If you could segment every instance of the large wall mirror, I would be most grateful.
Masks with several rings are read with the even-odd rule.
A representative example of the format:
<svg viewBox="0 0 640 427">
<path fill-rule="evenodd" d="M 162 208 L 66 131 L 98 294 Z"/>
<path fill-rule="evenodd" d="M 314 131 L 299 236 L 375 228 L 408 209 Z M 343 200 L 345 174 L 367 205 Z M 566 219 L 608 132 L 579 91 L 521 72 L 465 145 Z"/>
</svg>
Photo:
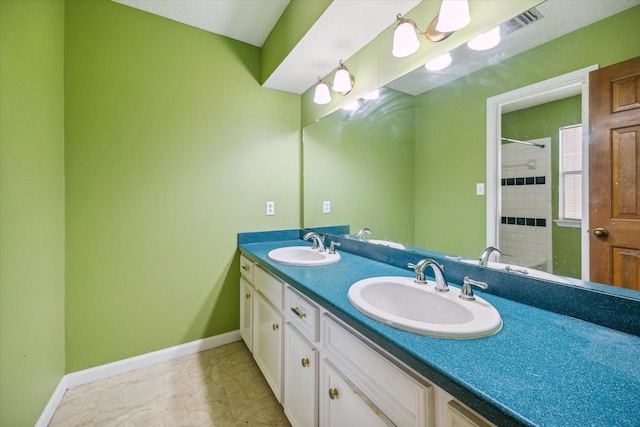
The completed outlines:
<svg viewBox="0 0 640 427">
<path fill-rule="evenodd" d="M 557 33 L 577 8 L 586 9 L 585 2 L 550 0 L 535 7 L 540 20 L 513 31 L 514 22 L 507 23 L 500 46 L 482 53 L 472 52 L 464 44 L 451 52 L 455 69 L 429 73 L 422 67 L 381 88 L 377 99 L 361 100 L 357 110 L 339 110 L 306 127 L 303 132 L 303 219 L 305 227 L 347 224 L 354 233 L 365 227 L 372 229 L 370 238 L 402 243 L 410 250 L 429 250 L 475 260 L 489 243 L 501 246 L 497 231 L 502 221 L 538 232 L 528 243 L 518 242 L 520 253 L 512 255 L 508 263 L 534 267 L 564 277 L 580 279 L 584 277 L 584 225 L 558 226 L 560 157 L 558 132 L 560 128 L 583 125 L 584 102 L 580 83 L 561 97 L 533 105 L 500 110 L 500 126 L 492 137 L 495 150 L 501 149 L 500 137 L 537 144 L 529 145 L 504 141 L 505 150 L 516 149 L 504 165 L 487 156 L 487 99 L 595 65 L 609 65 L 639 55 L 637 47 L 625 32 L 640 18 L 640 1 L 589 2 L 593 21 Z M 533 214 L 522 215 L 509 211 L 518 200 L 502 200 L 502 177 L 512 178 L 533 194 Z M 550 254 L 543 260 L 523 255 L 538 251 Z M 330 213 L 322 212 L 326 201 L 330 201 Z M 549 249 L 540 249 L 542 239 L 549 242 Z M 482 183 L 490 194 L 478 194 Z M 487 172 L 487 166 L 497 172 L 491 177 Z"/>
</svg>

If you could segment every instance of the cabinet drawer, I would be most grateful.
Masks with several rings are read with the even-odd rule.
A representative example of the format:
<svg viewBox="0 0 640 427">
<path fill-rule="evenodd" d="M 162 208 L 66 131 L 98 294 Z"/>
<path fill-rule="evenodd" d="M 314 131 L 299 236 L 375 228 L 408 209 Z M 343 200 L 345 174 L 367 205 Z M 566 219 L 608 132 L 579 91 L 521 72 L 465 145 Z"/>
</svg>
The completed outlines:
<svg viewBox="0 0 640 427">
<path fill-rule="evenodd" d="M 285 296 L 284 309 L 288 320 L 310 341 L 314 343 L 318 341 L 318 327 L 319 311 L 318 307 L 291 287 L 287 286 L 285 290 Z"/>
<path fill-rule="evenodd" d="M 366 394 L 396 425 L 409 426 L 432 427 L 434 422 L 433 397 L 433 390 L 430 385 L 422 384 L 418 382 L 330 318 L 323 314 L 321 319 L 322 341 L 324 347 L 332 360 L 339 366 L 352 382 Z"/>
<path fill-rule="evenodd" d="M 254 278 L 254 263 L 249 260 L 245 256 L 241 255 L 240 258 L 240 268 L 241 276 L 253 284 Z"/>
<path fill-rule="evenodd" d="M 283 306 L 283 288 L 284 282 L 264 270 L 258 266 L 254 266 L 254 286 L 271 304 L 279 310 L 282 310 Z"/>
</svg>

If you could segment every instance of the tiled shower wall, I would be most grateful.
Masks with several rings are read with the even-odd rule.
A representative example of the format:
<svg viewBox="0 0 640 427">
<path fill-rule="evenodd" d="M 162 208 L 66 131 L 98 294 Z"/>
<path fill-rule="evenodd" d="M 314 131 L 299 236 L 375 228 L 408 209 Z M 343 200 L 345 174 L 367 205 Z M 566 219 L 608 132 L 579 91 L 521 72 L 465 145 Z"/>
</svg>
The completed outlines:
<svg viewBox="0 0 640 427">
<path fill-rule="evenodd" d="M 503 254 L 500 261 L 552 272 L 551 195 L 551 142 L 550 137 L 531 141 L 540 144 L 544 144 L 544 148 L 516 143 L 503 144 L 501 154 L 501 223 L 499 229 L 499 247 Z"/>
</svg>

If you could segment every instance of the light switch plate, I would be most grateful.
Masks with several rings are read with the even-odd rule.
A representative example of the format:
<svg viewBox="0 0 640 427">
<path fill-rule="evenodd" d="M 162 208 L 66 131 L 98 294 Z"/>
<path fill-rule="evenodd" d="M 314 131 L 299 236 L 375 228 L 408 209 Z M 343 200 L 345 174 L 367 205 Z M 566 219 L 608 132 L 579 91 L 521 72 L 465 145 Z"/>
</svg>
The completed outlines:
<svg viewBox="0 0 640 427">
<path fill-rule="evenodd" d="M 331 208 L 330 205 L 330 201 L 323 201 L 323 213 L 330 213 Z"/>
<path fill-rule="evenodd" d="M 476 186 L 476 195 L 484 195 L 485 193 L 485 188 L 484 183 L 477 183 Z"/>
<path fill-rule="evenodd" d="M 267 216 L 271 216 L 275 215 L 275 202 L 273 201 L 267 201 L 266 204 L 266 214 Z"/>
</svg>

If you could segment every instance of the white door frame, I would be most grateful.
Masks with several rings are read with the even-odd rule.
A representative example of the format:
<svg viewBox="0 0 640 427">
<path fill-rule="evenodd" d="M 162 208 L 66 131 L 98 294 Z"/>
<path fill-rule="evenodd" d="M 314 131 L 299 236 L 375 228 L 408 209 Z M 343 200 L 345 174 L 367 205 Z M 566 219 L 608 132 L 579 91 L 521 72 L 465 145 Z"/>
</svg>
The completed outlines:
<svg viewBox="0 0 640 427">
<path fill-rule="evenodd" d="M 588 232 L 589 220 L 589 173 L 588 140 L 589 106 L 589 72 L 598 69 L 598 65 L 593 65 L 582 69 L 527 86 L 494 96 L 487 99 L 486 150 L 487 157 L 486 162 L 487 167 L 486 172 L 486 246 L 496 246 L 499 241 L 499 229 L 498 224 L 500 216 L 499 202 L 501 198 L 500 177 L 500 159 L 501 117 L 503 113 L 510 112 L 581 94 L 582 98 L 583 156 L 583 207 L 583 215 L 581 229 L 581 243 L 582 263 L 581 268 L 582 280 L 589 280 L 589 236 Z"/>
</svg>

